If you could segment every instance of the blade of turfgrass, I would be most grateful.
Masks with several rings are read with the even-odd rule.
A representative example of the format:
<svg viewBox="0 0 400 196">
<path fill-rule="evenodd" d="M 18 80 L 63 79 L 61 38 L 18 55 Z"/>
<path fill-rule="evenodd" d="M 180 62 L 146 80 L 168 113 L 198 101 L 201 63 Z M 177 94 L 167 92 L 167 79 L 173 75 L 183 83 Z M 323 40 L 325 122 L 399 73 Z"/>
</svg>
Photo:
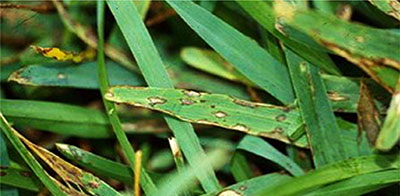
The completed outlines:
<svg viewBox="0 0 400 196">
<path fill-rule="evenodd" d="M 10 142 L 18 152 L 27 164 L 32 170 L 39 179 L 53 195 L 62 196 L 67 196 L 68 194 L 61 189 L 55 180 L 52 179 L 33 156 L 25 147 L 24 145 L 15 133 L 17 131 L 12 128 L 3 115 L 3 114 L 0 113 L 1 122 L 0 123 L 1 128 L 4 134 L 6 135 Z"/>
<path fill-rule="evenodd" d="M 362 195 L 382 188 L 400 181 L 399 169 L 391 170 L 366 174 L 353 177 L 349 179 L 337 182 L 318 189 L 306 195 L 307 196 L 317 196 L 322 195 L 326 196 L 347 195 Z"/>
<path fill-rule="evenodd" d="M 29 171 L 24 169 L 16 168 L 9 166 L 1 165 L 0 171 L 1 175 L 2 173 L 0 183 L 2 185 L 9 185 L 13 187 L 19 188 L 32 191 L 34 192 L 38 192 L 43 188 L 41 182 Z"/>
<path fill-rule="evenodd" d="M 104 52 L 103 48 L 104 46 L 104 12 L 105 2 L 102 0 L 97 0 L 97 14 L 98 36 L 98 73 L 100 88 L 101 95 L 104 95 L 109 85 L 105 63 Z M 110 122 L 113 128 L 115 134 L 121 146 L 123 152 L 128 161 L 132 171 L 135 171 L 135 159 L 134 155 L 135 153 L 123 129 L 119 118 L 115 109 L 114 104 L 105 100 L 103 96 L 102 97 L 105 108 L 109 117 Z M 155 193 L 157 189 L 154 183 L 143 167 L 141 167 L 140 184 L 142 187 L 144 192 L 148 195 Z"/>
<path fill-rule="evenodd" d="M 112 178 L 123 182 L 127 184 L 133 184 L 133 176 L 134 178 L 133 172 L 129 166 L 121 163 L 110 160 L 94 154 L 90 152 L 86 151 L 74 146 L 66 144 L 56 144 L 57 150 L 63 155 L 74 162 L 82 167 L 94 172 L 94 173 L 98 175 Z M 156 181 L 162 177 L 158 174 L 148 171 L 149 175 Z"/>
<path fill-rule="evenodd" d="M 202 49 L 194 47 L 186 47 L 181 50 L 180 56 L 185 63 L 193 67 L 222 78 L 242 83 L 253 87 L 257 87 L 255 84 L 246 79 L 243 75 L 238 72 L 226 61 L 222 57 L 212 50 Z M 357 112 L 357 103 L 359 95 L 360 78 L 353 78 L 322 74 L 322 77 L 327 90 L 329 100 L 334 110 L 340 112 Z M 374 96 L 384 96 L 383 102 L 375 99 L 381 112 L 385 112 L 387 110 L 381 104 L 390 99 L 389 94 L 377 84 L 376 84 L 370 80 L 364 79 L 368 84 L 373 86 L 374 92 L 373 91 Z"/>
<path fill-rule="evenodd" d="M 36 86 L 47 86 L 68 87 L 88 89 L 99 89 L 98 75 L 92 71 L 96 69 L 97 63 L 95 62 L 88 62 L 77 65 L 67 65 L 49 64 L 31 65 L 21 68 L 9 76 L 8 81 L 13 81 L 20 84 Z M 136 85 L 143 85 L 145 84 L 141 76 L 126 69 L 111 61 L 107 61 L 106 64 L 108 72 L 107 74 L 111 85 L 119 85 L 123 84 Z"/>
<path fill-rule="evenodd" d="M 370 3 L 382 11 L 386 14 L 391 16 L 395 18 L 400 21 L 400 2 L 393 0 L 369 0 Z"/>
<path fill-rule="evenodd" d="M 313 158 L 316 169 L 324 165 L 345 159 L 347 157 L 341 137 L 341 134 L 327 96 L 325 87 L 322 81 L 318 68 L 311 65 L 289 49 L 285 49 L 287 61 L 293 84 L 298 101 L 298 103 L 302 117 L 306 125 L 306 129 L 313 155 Z"/>
<path fill-rule="evenodd" d="M 72 183 L 84 189 L 89 193 L 94 195 L 105 196 L 122 196 L 117 191 L 103 181 L 97 177 L 88 172 L 86 172 L 67 162 L 57 156 L 46 149 L 34 144 L 25 138 L 17 132 L 13 133 L 30 149 L 52 169 L 57 173 L 68 186 L 72 190 L 76 191 L 72 188 L 69 183 Z M 83 192 L 82 195 L 86 195 Z"/>
<path fill-rule="evenodd" d="M 140 18 L 137 10 L 131 2 L 111 1 L 106 1 L 117 22 L 132 52 L 136 59 L 145 79 L 149 86 L 160 87 L 173 88 L 173 85 L 168 75 L 161 59 L 143 22 Z M 195 160 L 199 157 L 205 158 L 205 154 L 202 148 L 191 124 L 169 117 L 165 117 L 166 122 L 171 129 L 190 165 L 195 168 L 198 164 Z M 218 190 L 220 186 L 215 174 L 211 166 L 206 166 L 201 170 L 197 170 L 197 176 L 202 186 L 205 190 L 207 192 Z"/>
<path fill-rule="evenodd" d="M 400 35 L 389 30 L 373 28 L 360 24 L 348 22 L 331 15 L 327 15 L 319 12 L 297 9 L 284 2 L 280 2 L 275 5 L 275 11 L 280 18 L 280 25 L 285 26 L 282 28 L 293 28 L 308 35 L 317 41 L 323 46 L 337 54 L 345 58 L 349 61 L 357 65 L 373 78 L 377 82 L 387 89 L 390 92 L 394 92 L 395 86 L 400 73 L 400 60 L 398 43 L 400 39 Z"/>
<path fill-rule="evenodd" d="M 289 158 L 280 152 L 275 148 L 267 142 L 260 138 L 253 136 L 247 135 L 240 141 L 237 147 L 237 149 L 239 149 L 247 151 L 272 161 L 284 168 L 288 171 L 294 176 L 299 176 L 304 174 L 304 171 L 294 162 Z"/>
<path fill-rule="evenodd" d="M 200 195 L 203 196 L 212 196 L 216 195 L 223 196 L 225 195 L 230 196 L 252 196 L 260 190 L 265 188 L 274 186 L 281 183 L 285 182 L 291 179 L 291 177 L 285 175 L 274 173 L 270 174 L 268 174 L 256 177 L 246 180 L 237 183 L 224 188 L 223 190 L 218 193 L 217 192 L 208 194 Z"/>
<path fill-rule="evenodd" d="M 230 169 L 233 176 L 236 182 L 239 182 L 247 180 L 252 178 L 254 175 L 247 161 L 245 155 L 244 157 L 244 152 L 239 151 L 235 151 L 231 159 L 230 165 Z"/>
<path fill-rule="evenodd" d="M 7 178 L 9 174 L 8 169 L 12 167 L 10 167 L 10 162 L 9 155 L 5 140 L 4 141 L 4 136 L 3 132 L 0 132 L 0 173 L 1 179 L 5 179 Z M 8 188 L 6 186 L 2 185 L 1 189 L 0 190 L 0 195 L 8 195 L 19 196 L 17 187 L 18 183 L 16 183 L 12 186 Z M 0 180 L 0 184 L 4 184 L 8 183 L 11 180 Z M 36 185 L 41 186 L 41 185 L 40 181 L 39 183 L 35 184 Z M 20 183 L 23 184 L 28 184 L 26 183 Z M 38 192 L 39 188 L 37 188 Z M 5 171 L 2 170 L 7 170 Z M 16 180 L 17 181 L 20 179 Z"/>
<path fill-rule="evenodd" d="M 176 170 L 179 175 L 184 175 L 185 166 L 183 157 L 180 149 L 175 138 L 173 137 L 169 137 L 171 138 L 168 138 L 169 143 L 174 160 L 176 166 Z M 189 196 L 191 195 L 189 191 L 190 186 L 186 185 L 188 187 L 182 188 L 184 189 L 181 194 L 181 195 L 185 196 Z"/>
<path fill-rule="evenodd" d="M 327 53 L 312 48 L 297 41 L 291 39 L 282 34 L 277 30 L 275 22 L 275 15 L 272 7 L 267 2 L 259 1 L 252 1 L 250 2 L 237 0 L 237 3 L 252 17 L 263 27 L 287 46 L 299 55 L 306 59 L 310 62 L 316 65 L 328 73 L 336 75 L 341 75 L 339 70 L 334 63 L 330 58 Z"/>
<path fill-rule="evenodd" d="M 400 104 L 400 76 L 397 83 L 397 85 L 396 90 L 393 95 L 391 102 L 390 107 L 387 112 L 387 115 L 381 130 L 376 141 L 375 145 L 377 149 L 385 151 L 390 150 L 397 142 L 400 138 Z"/>
<path fill-rule="evenodd" d="M 20 126 L 25 126 L 29 127 L 53 132 L 64 135 L 75 136 L 83 138 L 109 138 L 112 134 L 109 129 L 109 123 L 106 116 L 99 111 L 71 105 L 58 103 L 46 102 L 42 101 L 20 100 L 0 99 L 1 111 L 13 124 Z"/>
<path fill-rule="evenodd" d="M 253 195 L 258 196 L 268 195 L 269 193 L 273 193 L 277 196 L 301 195 L 305 194 L 314 188 L 320 187 L 326 184 L 338 181 L 365 174 L 392 169 L 398 169 L 400 166 L 400 156 L 396 155 L 372 155 L 368 156 L 364 156 L 346 160 L 335 163 L 313 171 L 306 174 L 276 185 L 271 187 L 264 188 Z"/>
<path fill-rule="evenodd" d="M 194 3 L 190 1 L 167 1 L 189 26 L 212 47 L 216 51 L 236 68 L 241 73 L 260 87 L 285 104 L 288 104 L 294 101 L 294 96 L 292 91 L 288 72 L 285 66 L 271 56 L 268 52 L 261 48 L 258 44 L 207 11 Z"/>
<path fill-rule="evenodd" d="M 173 116 L 188 122 L 211 125 L 239 131 L 249 134 L 262 136 L 279 140 L 287 143 L 291 143 L 304 148 L 308 143 L 304 140 L 289 141 L 288 136 L 302 129 L 303 122 L 298 111 L 293 108 L 277 106 L 268 104 L 256 103 L 236 99 L 226 95 L 202 93 L 191 91 L 175 89 L 144 87 L 119 86 L 115 87 L 111 87 L 105 97 L 107 100 L 119 103 L 123 103 L 146 108 L 162 112 Z"/>
</svg>

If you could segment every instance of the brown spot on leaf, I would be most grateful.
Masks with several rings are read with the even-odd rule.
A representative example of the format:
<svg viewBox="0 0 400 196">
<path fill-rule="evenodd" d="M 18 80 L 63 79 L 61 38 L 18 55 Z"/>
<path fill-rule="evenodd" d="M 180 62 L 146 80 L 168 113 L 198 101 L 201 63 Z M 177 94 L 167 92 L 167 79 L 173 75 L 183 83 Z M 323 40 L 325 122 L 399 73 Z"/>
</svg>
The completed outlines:
<svg viewBox="0 0 400 196">
<path fill-rule="evenodd" d="M 243 186 L 245 185 L 239 187 L 240 192 L 241 191 L 243 191 L 247 189 L 247 186 Z"/>
<path fill-rule="evenodd" d="M 233 101 L 234 103 L 242 106 L 247 107 L 253 108 L 257 106 L 257 105 L 251 102 L 243 100 L 237 99 L 233 99 Z"/>
<path fill-rule="evenodd" d="M 363 43 L 365 41 L 364 37 L 360 36 L 357 36 L 356 39 L 357 42 Z"/>
<path fill-rule="evenodd" d="M 280 127 L 276 127 L 275 129 L 274 127 L 274 132 L 279 133 L 283 133 L 284 131 L 284 129 Z"/>
<path fill-rule="evenodd" d="M 340 95 L 338 92 L 332 91 L 330 91 L 326 92 L 328 93 L 328 98 L 333 101 L 344 101 L 349 99 L 348 97 Z"/>
<path fill-rule="evenodd" d="M 101 185 L 99 183 L 95 181 L 90 181 L 92 182 L 88 182 L 90 183 L 88 184 L 91 188 L 96 189 Z"/>
<path fill-rule="evenodd" d="M 237 124 L 235 125 L 231 128 L 239 131 L 248 132 L 250 129 L 245 125 L 241 124 Z"/>
<path fill-rule="evenodd" d="M 275 117 L 276 121 L 280 122 L 286 120 L 286 115 L 282 114 L 280 115 L 279 115 Z"/>
<path fill-rule="evenodd" d="M 197 97 L 201 96 L 201 93 L 194 91 L 184 91 L 184 94 L 190 97 Z"/>
<path fill-rule="evenodd" d="M 189 99 L 183 99 L 185 98 L 181 99 L 180 100 L 181 104 L 184 105 L 191 105 L 195 103 L 193 101 Z"/>
<path fill-rule="evenodd" d="M 33 174 L 27 171 L 22 171 L 21 170 L 20 175 L 26 177 L 31 177 L 32 175 Z"/>
</svg>

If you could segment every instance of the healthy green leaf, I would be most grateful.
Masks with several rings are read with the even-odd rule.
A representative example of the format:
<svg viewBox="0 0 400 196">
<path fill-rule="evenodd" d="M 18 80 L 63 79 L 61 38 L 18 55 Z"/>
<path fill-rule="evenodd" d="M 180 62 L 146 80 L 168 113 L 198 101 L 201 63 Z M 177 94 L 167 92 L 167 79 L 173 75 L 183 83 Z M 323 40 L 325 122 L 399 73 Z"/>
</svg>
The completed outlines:
<svg viewBox="0 0 400 196">
<path fill-rule="evenodd" d="M 260 196 L 270 194 L 268 193 L 273 193 L 278 196 L 285 195 L 303 195 L 305 194 L 314 188 L 320 187 L 326 184 L 338 181 L 365 174 L 392 169 L 396 168 L 397 170 L 400 166 L 400 156 L 394 155 L 371 155 L 369 156 L 364 156 L 346 160 L 333 164 L 324 166 L 324 167 L 311 172 L 309 172 L 305 175 L 290 179 L 290 180 L 276 184 L 276 185 L 264 188 L 255 194 L 254 195 Z"/>
<path fill-rule="evenodd" d="M 294 176 L 299 176 L 304 174 L 304 172 L 297 164 L 280 152 L 275 148 L 267 142 L 258 137 L 247 135 L 240 141 L 237 147 L 237 149 L 239 149 L 247 151 L 272 161 L 281 166 L 291 173 Z"/>
<path fill-rule="evenodd" d="M 50 131 L 64 135 L 75 136 L 86 138 L 107 138 L 113 135 L 112 134 L 109 129 L 109 123 L 106 116 L 99 111 L 71 105 L 58 103 L 26 100 L 20 100 L 0 99 L 1 111 L 12 123 L 18 126 L 23 126 Z"/>
</svg>

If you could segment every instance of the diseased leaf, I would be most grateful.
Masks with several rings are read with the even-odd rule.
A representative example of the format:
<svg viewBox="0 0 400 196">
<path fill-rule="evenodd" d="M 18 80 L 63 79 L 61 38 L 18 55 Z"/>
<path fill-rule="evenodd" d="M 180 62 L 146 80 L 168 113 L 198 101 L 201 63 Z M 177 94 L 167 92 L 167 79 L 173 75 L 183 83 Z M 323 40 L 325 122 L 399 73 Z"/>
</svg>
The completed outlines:
<svg viewBox="0 0 400 196">
<path fill-rule="evenodd" d="M 241 73 L 256 84 L 287 105 L 294 100 L 288 73 L 286 67 L 280 63 L 264 50 L 255 42 L 242 34 L 221 20 L 192 2 L 188 1 L 167 1 L 191 28 L 222 56 L 229 62 Z"/>
<path fill-rule="evenodd" d="M 85 60 L 91 60 L 96 56 L 96 52 L 94 49 L 90 48 L 86 50 L 79 53 L 69 52 L 71 51 L 65 51 L 58 48 L 52 47 L 54 48 L 45 48 L 37 46 L 32 45 L 31 47 L 38 53 L 48 58 L 52 58 L 57 60 L 58 61 L 72 61 L 76 63 L 79 63 Z"/>
<path fill-rule="evenodd" d="M 400 35 L 388 30 L 378 29 L 355 23 L 346 22 L 333 16 L 307 10 L 296 9 L 288 4 L 283 2 L 278 2 L 275 7 L 275 12 L 279 17 L 279 24 L 286 28 L 294 28 L 308 35 L 317 41 L 322 45 L 351 62 L 357 65 L 390 92 L 394 92 L 395 85 L 399 76 L 400 64 L 400 47 L 397 46 L 400 39 Z"/>
<path fill-rule="evenodd" d="M 359 131 L 362 132 L 360 131 L 366 132 L 366 135 L 371 146 L 375 145 L 375 143 L 379 133 L 381 125 L 381 121 L 380 116 L 378 112 L 367 85 L 362 81 L 361 80 L 360 91 L 360 95 L 358 105 L 358 112 L 357 112 Z"/>
<path fill-rule="evenodd" d="M 283 107 L 266 104 L 255 103 L 233 98 L 225 95 L 215 94 L 201 93 L 193 91 L 156 88 L 126 87 L 111 87 L 105 97 L 109 100 L 118 103 L 124 103 L 136 106 L 143 107 L 163 112 L 189 122 L 205 124 L 217 126 L 244 132 L 250 134 L 277 139 L 287 143 L 291 143 L 288 137 L 288 135 L 302 128 L 302 121 L 297 110 L 289 107 Z M 307 145 L 304 140 L 294 141 L 294 144 L 303 147 Z"/>
<path fill-rule="evenodd" d="M 395 0 L 369 0 L 369 2 L 385 13 L 395 18 L 400 21 L 400 2 L 399 2 Z"/>
</svg>

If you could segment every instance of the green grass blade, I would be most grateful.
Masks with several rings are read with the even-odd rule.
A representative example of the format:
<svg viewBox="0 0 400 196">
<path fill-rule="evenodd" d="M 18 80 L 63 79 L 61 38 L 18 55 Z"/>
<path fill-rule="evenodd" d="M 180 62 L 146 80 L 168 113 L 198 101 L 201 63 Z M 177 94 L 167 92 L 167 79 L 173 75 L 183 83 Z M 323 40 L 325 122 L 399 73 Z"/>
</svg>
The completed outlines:
<svg viewBox="0 0 400 196">
<path fill-rule="evenodd" d="M 195 167 L 186 167 L 183 171 L 179 172 L 177 171 L 161 180 L 159 184 L 160 190 L 157 195 L 169 196 L 182 195 L 183 192 L 187 190 L 187 187 L 193 186 L 196 178 L 197 172 L 196 170 L 205 170 L 202 168 L 210 166 L 211 164 L 214 168 L 218 169 L 228 162 L 230 154 L 222 150 L 214 150 L 209 153 L 205 159 L 202 157 L 197 157 L 196 161 L 200 163 Z"/>
<path fill-rule="evenodd" d="M 63 155 L 77 164 L 93 172 L 98 175 L 112 178 L 123 182 L 129 184 L 133 184 L 134 175 L 132 171 L 129 166 L 102 157 L 74 146 L 66 144 L 56 144 L 57 150 Z M 153 173 L 148 171 L 149 175 L 156 181 L 161 177 L 159 174 Z"/>
<path fill-rule="evenodd" d="M 341 134 L 327 96 L 325 87 L 322 81 L 318 68 L 311 65 L 298 56 L 293 52 L 288 49 L 285 49 L 288 65 L 297 97 L 299 108 L 307 128 L 306 128 L 310 143 L 315 165 L 318 168 L 324 165 L 345 159 L 347 157 L 341 137 Z"/>
<path fill-rule="evenodd" d="M 257 87 L 255 84 L 246 79 L 243 75 L 238 72 L 226 61 L 219 55 L 211 50 L 202 49 L 193 47 L 187 47 L 182 49 L 180 55 L 184 62 L 193 67 L 217 76 L 226 79 L 252 86 L 253 87 Z M 327 90 L 329 100 L 334 110 L 338 112 L 357 112 L 357 104 L 359 96 L 360 82 L 361 78 L 356 78 L 344 77 L 332 75 L 322 74 L 322 77 Z M 381 96 L 382 100 L 375 100 L 381 113 L 386 112 L 386 107 L 382 107 L 386 101 L 390 100 L 389 94 L 385 90 L 375 83 L 370 80 L 365 79 L 369 85 L 373 86 L 373 93 L 375 97 Z"/>
<path fill-rule="evenodd" d="M 274 162 L 284 168 L 288 171 L 294 176 L 299 176 L 304 174 L 304 171 L 294 162 L 289 158 L 280 152 L 275 148 L 267 142 L 260 138 L 248 135 L 247 134 L 239 143 L 237 149 L 241 149 L 252 153 Z"/>
<path fill-rule="evenodd" d="M 97 63 L 95 62 L 89 62 L 76 65 L 59 65 L 55 64 L 43 65 L 32 65 L 24 67 L 13 73 L 8 79 L 8 81 L 13 81 L 20 84 L 36 86 L 47 86 L 68 87 L 90 89 L 99 89 L 98 75 L 92 71 L 96 69 Z M 143 85 L 145 84 L 141 76 L 126 69 L 111 61 L 106 62 L 108 72 L 107 74 L 111 85 L 119 85 L 123 84 L 136 85 Z"/>
<path fill-rule="evenodd" d="M 1 178 L 0 182 L 1 186 L 6 185 L 7 185 L 18 188 L 29 190 L 34 192 L 38 192 L 43 188 L 41 183 L 31 172 L 24 169 L 17 168 L 4 166 L 2 165 L 1 169 L 0 167 Z"/>
<path fill-rule="evenodd" d="M 221 196 L 226 195 L 239 196 L 237 195 L 244 196 L 253 196 L 258 192 L 263 189 L 274 186 L 281 183 L 285 182 L 291 179 L 291 177 L 284 175 L 274 173 L 252 178 L 248 180 L 242 181 L 235 184 L 227 187 L 225 188 L 221 191 L 219 193 L 207 194 L 201 196 L 221 195 Z"/>
<path fill-rule="evenodd" d="M 400 166 L 400 156 L 394 155 L 389 155 L 385 156 L 381 155 L 372 155 L 368 156 L 364 156 L 346 160 L 329 165 L 311 172 L 309 172 L 305 175 L 297 177 L 285 182 L 278 184 L 274 186 L 265 188 L 254 195 L 260 196 L 265 195 L 272 193 L 277 196 L 286 195 L 284 196 L 295 195 L 303 195 L 312 189 L 322 186 L 326 184 L 342 180 L 361 175 L 395 168 L 398 169 Z"/>
<path fill-rule="evenodd" d="M 1 111 L 11 122 L 18 126 L 25 126 L 29 127 L 53 132 L 64 135 L 76 136 L 84 138 L 108 138 L 112 135 L 109 129 L 109 123 L 106 116 L 99 111 L 71 105 L 58 103 L 26 100 L 20 100 L 0 99 Z"/>
<path fill-rule="evenodd" d="M 393 95 L 391 102 L 390 107 L 387 112 L 387 115 L 383 125 L 381 129 L 376 142 L 375 145 L 377 149 L 385 151 L 389 150 L 394 146 L 395 146 L 398 141 L 400 138 L 400 104 L 400 77 L 399 77 L 396 89 L 396 91 Z"/>
<path fill-rule="evenodd" d="M 281 41 L 299 55 L 328 73 L 340 75 L 340 71 L 333 62 L 330 58 L 327 53 L 316 50 L 303 44 L 288 38 L 279 32 L 275 27 L 275 15 L 272 7 L 267 2 L 259 1 L 253 1 L 249 2 L 237 0 L 237 3 L 252 17 L 262 26 L 273 35 Z"/>
<path fill-rule="evenodd" d="M 107 72 L 105 64 L 104 51 L 104 12 L 105 2 L 102 0 L 97 0 L 97 13 L 98 35 L 98 74 L 100 86 L 100 91 L 102 95 L 104 95 L 109 85 L 109 81 L 107 76 Z M 123 153 L 128 160 L 132 171 L 135 171 L 135 162 L 134 151 L 123 129 L 119 118 L 115 109 L 114 104 L 105 100 L 103 96 L 102 97 L 103 101 L 111 124 L 113 128 L 115 134 L 118 140 L 121 145 Z M 152 180 L 143 167 L 142 165 L 139 172 L 141 172 L 140 179 L 140 184 L 143 190 L 146 194 L 150 195 L 156 192 L 157 188 Z"/>
<path fill-rule="evenodd" d="M 33 156 L 25 147 L 23 143 L 20 140 L 15 134 L 16 130 L 13 129 L 10 125 L 5 118 L 1 112 L 0 114 L 1 120 L 0 125 L 3 132 L 6 135 L 10 142 L 18 152 L 27 164 L 32 170 L 35 174 L 46 187 L 53 195 L 62 196 L 67 196 L 67 193 L 62 190 L 59 186 L 56 181 L 51 178 L 39 163 Z"/>
<path fill-rule="evenodd" d="M 362 195 L 382 188 L 389 185 L 400 181 L 399 169 L 391 170 L 361 175 L 342 181 L 320 188 L 305 196 L 317 196 L 322 195 L 326 196 L 347 195 Z"/>
<path fill-rule="evenodd" d="M 400 21 L 400 4 L 398 1 L 390 0 L 369 0 L 370 3 L 379 9 L 383 12 L 395 18 Z"/>
<path fill-rule="evenodd" d="M 259 86 L 284 103 L 288 104 L 294 101 L 293 92 L 290 90 L 291 86 L 288 72 L 285 66 L 280 63 L 254 41 L 250 39 L 204 9 L 189 1 L 167 1 L 191 28 L 222 56 L 236 68 L 242 74 Z"/>
<path fill-rule="evenodd" d="M 243 152 L 239 151 L 235 151 L 231 159 L 230 165 L 230 169 L 234 178 L 235 178 L 236 182 L 238 182 L 250 179 L 253 177 L 253 173 L 247 161 L 245 156 L 244 156 Z"/>
<path fill-rule="evenodd" d="M 303 123 L 299 113 L 296 109 L 277 106 L 267 104 L 255 103 L 233 98 L 226 95 L 202 93 L 192 91 L 173 89 L 136 87 L 124 86 L 110 88 L 105 97 L 109 100 L 118 103 L 124 103 L 163 112 L 188 122 L 205 124 L 222 127 L 247 133 L 275 139 L 288 143 L 292 143 L 288 137 L 292 133 L 302 128 Z M 304 148 L 307 144 L 306 141 L 300 140 L 293 143 Z"/>
<path fill-rule="evenodd" d="M 160 87 L 173 88 L 173 85 L 167 73 L 163 63 L 142 20 L 140 18 L 137 10 L 131 2 L 127 2 L 107 1 L 108 4 L 136 60 L 145 79 L 149 86 Z M 205 153 L 201 147 L 197 137 L 191 124 L 180 121 L 169 117 L 165 117 L 167 123 L 173 132 L 177 141 L 189 163 L 192 167 L 196 167 L 198 163 L 194 161 L 197 157 L 205 157 Z M 203 187 L 208 192 L 218 190 L 220 186 L 215 174 L 210 165 L 202 170 L 197 170 L 197 176 Z"/>
<path fill-rule="evenodd" d="M 337 54 L 345 58 L 349 61 L 357 65 L 390 92 L 394 92 L 395 86 L 399 75 L 400 63 L 400 47 L 397 46 L 400 39 L 400 35 L 389 30 L 373 28 L 360 24 L 347 22 L 331 15 L 327 15 L 319 12 L 304 10 L 297 10 L 288 4 L 281 2 L 275 6 L 275 12 L 277 12 L 281 20 L 279 24 L 284 26 L 284 28 L 293 28 L 308 35 L 317 41 L 322 45 Z M 284 14 L 279 8 L 285 9 L 287 11 Z"/>
</svg>

